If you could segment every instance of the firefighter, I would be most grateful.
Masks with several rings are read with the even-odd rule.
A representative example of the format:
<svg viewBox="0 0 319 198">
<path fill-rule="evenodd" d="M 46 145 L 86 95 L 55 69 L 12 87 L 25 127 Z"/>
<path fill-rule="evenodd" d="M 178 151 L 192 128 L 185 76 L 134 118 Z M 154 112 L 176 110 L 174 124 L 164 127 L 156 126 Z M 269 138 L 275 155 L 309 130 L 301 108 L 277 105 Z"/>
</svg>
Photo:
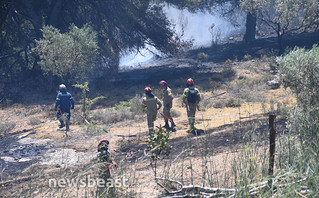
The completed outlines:
<svg viewBox="0 0 319 198">
<path fill-rule="evenodd" d="M 144 108 L 146 108 L 147 114 L 147 120 L 149 132 L 150 134 L 154 132 L 154 123 L 156 119 L 157 115 L 157 111 L 161 108 L 162 104 L 160 100 L 153 94 L 150 87 L 146 87 L 144 91 L 145 92 L 145 96 L 143 99 L 142 103 Z"/>
<path fill-rule="evenodd" d="M 114 167 L 117 167 L 117 163 L 113 161 L 113 160 L 108 150 L 109 142 L 108 138 L 103 138 L 98 145 L 98 176 L 100 180 L 103 180 L 105 185 L 99 186 L 98 184 L 97 189 L 97 197 L 114 197 L 115 191 L 115 190 L 114 186 L 108 186 L 106 185 L 109 179 L 111 179 L 111 174 L 110 170 Z"/>
<path fill-rule="evenodd" d="M 183 98 L 183 102 L 186 106 L 190 129 L 191 132 L 194 132 L 195 128 L 194 126 L 195 122 L 196 107 L 197 108 L 198 108 L 198 104 L 201 98 L 200 97 L 200 93 L 198 89 L 196 88 L 195 88 L 193 79 L 189 78 L 187 81 L 187 85 L 186 83 L 187 88 L 184 89 Z"/>
<path fill-rule="evenodd" d="M 161 80 L 160 85 L 163 90 L 163 113 L 165 117 L 164 116 L 165 123 L 164 127 L 167 129 L 175 130 L 174 129 L 175 125 L 176 126 L 170 113 L 171 107 L 172 109 L 173 99 L 173 95 L 171 90 L 168 86 L 167 82 L 166 81 L 162 81 Z M 169 127 L 168 119 L 166 118 L 169 118 L 171 122 L 171 127 Z"/>
<path fill-rule="evenodd" d="M 66 119 L 67 129 L 68 131 L 68 126 L 71 115 L 70 109 L 74 109 L 74 101 L 72 95 L 68 92 L 66 91 L 66 87 L 64 84 L 60 84 L 62 85 L 59 85 L 59 92 L 56 98 L 55 111 L 56 109 L 57 113 L 56 115 L 60 122 L 60 128 L 63 128 L 65 125 L 63 118 L 62 120 L 62 115 L 65 114 L 66 114 L 67 120 Z"/>
</svg>

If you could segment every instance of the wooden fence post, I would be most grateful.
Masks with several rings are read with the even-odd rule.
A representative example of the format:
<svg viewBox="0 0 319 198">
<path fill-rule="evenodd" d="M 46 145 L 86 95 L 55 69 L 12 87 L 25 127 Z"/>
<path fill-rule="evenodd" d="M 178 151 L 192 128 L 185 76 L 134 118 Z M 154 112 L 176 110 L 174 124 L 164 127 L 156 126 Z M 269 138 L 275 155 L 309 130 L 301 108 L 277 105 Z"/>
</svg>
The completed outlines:
<svg viewBox="0 0 319 198">
<path fill-rule="evenodd" d="M 276 115 L 269 115 L 269 137 L 270 141 L 269 154 L 270 152 L 269 160 L 269 164 L 268 175 L 271 176 L 273 175 L 274 167 L 274 162 L 275 146 L 275 142 L 276 132 L 274 128 L 274 121 L 276 117 Z"/>
</svg>

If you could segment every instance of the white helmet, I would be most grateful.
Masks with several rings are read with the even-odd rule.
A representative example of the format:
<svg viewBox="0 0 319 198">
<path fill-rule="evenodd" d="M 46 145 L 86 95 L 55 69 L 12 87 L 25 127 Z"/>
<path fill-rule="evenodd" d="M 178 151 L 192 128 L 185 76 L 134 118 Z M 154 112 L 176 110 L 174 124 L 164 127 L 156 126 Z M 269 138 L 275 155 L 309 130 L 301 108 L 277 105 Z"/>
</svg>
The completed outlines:
<svg viewBox="0 0 319 198">
<path fill-rule="evenodd" d="M 59 85 L 59 89 L 60 91 L 65 90 L 66 90 L 66 86 L 64 84 L 60 84 L 62 85 Z"/>
</svg>

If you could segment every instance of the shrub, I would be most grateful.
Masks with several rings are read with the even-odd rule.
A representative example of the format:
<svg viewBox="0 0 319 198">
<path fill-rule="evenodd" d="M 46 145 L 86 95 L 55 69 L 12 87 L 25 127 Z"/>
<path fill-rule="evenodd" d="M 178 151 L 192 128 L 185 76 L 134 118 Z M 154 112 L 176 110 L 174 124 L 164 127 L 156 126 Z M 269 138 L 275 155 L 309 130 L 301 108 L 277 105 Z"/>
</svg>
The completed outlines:
<svg viewBox="0 0 319 198">
<path fill-rule="evenodd" d="M 226 101 L 225 106 L 228 107 L 240 107 L 241 105 L 241 100 L 238 98 L 228 98 Z"/>
<path fill-rule="evenodd" d="M 85 25 L 81 28 L 76 27 L 75 25 L 70 25 L 70 31 L 66 33 L 60 33 L 59 30 L 51 26 L 47 26 L 43 27 L 43 38 L 37 41 L 36 42 L 36 47 L 31 50 L 39 55 L 40 59 L 39 65 L 43 71 L 59 77 L 66 81 L 77 82 L 82 82 L 85 80 L 87 80 L 93 71 L 94 65 L 98 51 L 97 40 L 97 35 L 95 31 L 89 26 Z"/>
<path fill-rule="evenodd" d="M 121 121 L 130 120 L 134 119 L 135 115 L 134 114 L 130 112 L 128 108 L 123 108 L 125 109 L 116 110 L 100 111 L 96 111 L 92 116 L 92 120 L 105 124 L 111 124 L 116 123 Z"/>
<path fill-rule="evenodd" d="M 206 61 L 208 59 L 208 55 L 206 53 L 202 52 L 201 52 L 197 54 L 197 59 L 200 61 Z"/>
<path fill-rule="evenodd" d="M 10 121 L 12 122 L 5 122 L 0 124 L 0 131 L 4 133 L 5 133 L 9 132 L 15 128 L 16 124 L 17 123 Z"/>
<path fill-rule="evenodd" d="M 119 110 L 123 109 L 127 107 L 130 107 L 131 106 L 131 102 L 129 101 L 121 101 L 119 105 L 115 105 L 115 110 Z"/>
<path fill-rule="evenodd" d="M 200 106 L 201 108 L 206 110 L 207 109 L 213 106 L 213 99 L 203 96 L 200 102 Z"/>
<path fill-rule="evenodd" d="M 29 120 L 29 124 L 32 125 L 38 125 L 42 122 L 41 121 L 39 118 L 35 117 L 31 117 Z"/>
<path fill-rule="evenodd" d="M 277 60 L 279 64 L 280 74 L 281 79 L 285 88 L 288 87 L 295 93 L 297 98 L 298 104 L 303 106 L 303 108 L 314 105 L 319 106 L 319 70 L 319 48 L 315 45 L 311 50 L 307 51 L 304 49 L 299 49 L 297 48 L 287 55 L 279 58 Z"/>
<path fill-rule="evenodd" d="M 144 114 L 144 110 L 142 104 L 142 97 L 141 97 L 137 95 L 135 97 L 130 100 L 130 112 L 131 112 L 135 115 L 140 115 Z"/>
<path fill-rule="evenodd" d="M 252 56 L 248 54 L 244 55 L 243 59 L 246 60 L 251 60 L 252 58 Z"/>
<path fill-rule="evenodd" d="M 213 107 L 216 108 L 224 108 L 226 105 L 224 100 L 218 100 L 214 102 Z"/>
<path fill-rule="evenodd" d="M 87 96 L 88 91 L 89 93 L 89 89 L 88 82 L 83 83 L 85 84 L 79 84 L 73 85 L 74 87 L 79 88 L 82 90 L 82 114 L 85 119 L 87 119 L 89 115 L 90 111 L 92 105 L 97 102 L 97 101 L 106 98 L 103 96 L 96 97 L 93 99 L 89 99 Z"/>
</svg>

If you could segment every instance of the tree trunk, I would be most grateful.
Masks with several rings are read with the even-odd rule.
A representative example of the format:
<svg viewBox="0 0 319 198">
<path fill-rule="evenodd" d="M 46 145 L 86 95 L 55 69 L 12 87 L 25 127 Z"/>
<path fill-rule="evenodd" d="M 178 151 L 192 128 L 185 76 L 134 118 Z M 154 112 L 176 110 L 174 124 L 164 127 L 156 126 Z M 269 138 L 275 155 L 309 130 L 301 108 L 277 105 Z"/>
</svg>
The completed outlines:
<svg viewBox="0 0 319 198">
<path fill-rule="evenodd" d="M 255 40 L 256 28 L 256 13 L 249 12 L 247 13 L 246 22 L 246 31 L 243 39 L 245 40 L 243 41 L 249 42 Z"/>
<path fill-rule="evenodd" d="M 284 52 L 283 39 L 283 35 L 281 34 L 279 35 L 278 36 L 278 48 L 279 50 L 278 55 L 282 55 Z"/>
</svg>

